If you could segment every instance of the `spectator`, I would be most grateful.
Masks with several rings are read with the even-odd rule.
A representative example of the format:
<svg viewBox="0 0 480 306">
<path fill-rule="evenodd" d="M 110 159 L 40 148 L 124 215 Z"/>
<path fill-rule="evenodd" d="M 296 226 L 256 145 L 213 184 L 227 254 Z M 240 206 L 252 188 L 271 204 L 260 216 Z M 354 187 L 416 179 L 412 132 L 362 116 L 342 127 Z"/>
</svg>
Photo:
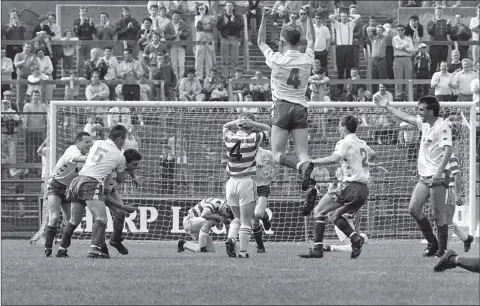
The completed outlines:
<svg viewBox="0 0 480 306">
<path fill-rule="evenodd" d="M 427 51 L 427 46 L 424 42 L 419 45 L 419 50 L 415 57 L 414 66 L 414 71 L 417 79 L 430 79 L 430 75 L 431 63 L 430 57 Z M 428 95 L 429 91 L 429 84 L 419 84 L 416 86 L 417 90 L 417 97 L 419 98 L 423 96 Z"/>
<path fill-rule="evenodd" d="M 158 16 L 159 17 L 158 13 L 159 9 L 159 8 L 157 4 L 154 4 L 150 6 L 149 5 L 148 10 L 151 16 L 147 17 L 151 20 L 151 30 L 161 33 L 159 28 L 160 28 Z M 143 23 L 142 26 L 141 30 L 145 29 L 145 27 Z M 146 19 L 145 17 L 144 20 Z"/>
<path fill-rule="evenodd" d="M 444 61 L 440 63 L 440 71 L 434 73 L 431 80 L 431 88 L 434 88 L 434 95 L 441 101 L 454 101 L 452 97 L 453 93 L 452 90 L 453 86 L 452 82 L 453 78 L 453 74 L 447 71 L 447 63 L 448 62 Z"/>
<path fill-rule="evenodd" d="M 185 52 L 186 44 L 182 43 L 178 44 L 179 40 L 185 42 L 190 36 L 191 32 L 190 27 L 184 20 L 180 19 L 180 14 L 177 10 L 172 13 L 172 22 L 168 24 L 165 30 L 165 40 L 170 41 L 178 42 L 173 44 L 170 48 L 170 56 L 173 68 L 177 78 L 182 78 L 185 73 Z"/>
<path fill-rule="evenodd" d="M 31 73 L 31 69 L 35 62 L 35 56 L 32 52 L 32 45 L 29 43 L 25 43 L 23 47 L 23 52 L 15 54 L 14 65 L 16 67 L 17 79 L 20 80 L 26 80 Z M 17 87 L 17 95 L 20 106 L 19 104 L 20 109 L 23 109 L 23 104 L 25 101 L 25 96 L 27 88 L 27 84 L 19 84 L 15 87 Z"/>
<path fill-rule="evenodd" d="M 173 70 L 172 66 L 166 63 L 165 59 L 165 55 L 161 54 L 157 54 L 157 60 L 156 58 L 157 66 L 153 71 L 152 76 L 153 80 L 164 80 L 164 85 L 165 101 L 176 101 L 176 96 L 175 89 L 177 86 L 177 79 Z"/>
<path fill-rule="evenodd" d="M 373 33 L 376 34 L 377 18 L 375 15 L 370 15 L 368 24 L 364 25 L 362 28 L 361 33 L 364 46 L 364 58 L 367 59 L 367 65 L 371 65 L 371 43 L 367 30 L 368 27 L 373 27 L 374 29 Z M 367 77 L 371 78 L 371 75 L 367 75 Z M 367 72 L 368 74 L 368 70 L 367 68 Z"/>
<path fill-rule="evenodd" d="M 54 34 L 51 38 L 52 41 L 56 41 L 61 40 L 62 36 L 62 33 L 60 27 L 56 22 L 56 16 L 53 12 L 49 12 L 47 15 L 48 21 L 48 26 L 49 26 L 52 33 Z M 53 53 L 50 56 L 52 63 L 53 69 L 52 76 L 55 81 L 57 78 L 57 72 L 58 64 L 59 60 L 63 57 L 63 47 L 60 45 L 52 45 L 52 49 Z"/>
<path fill-rule="evenodd" d="M 349 21 L 348 13 L 344 12 L 340 14 L 332 14 L 328 16 L 331 21 L 332 29 L 335 29 L 336 37 L 335 36 L 336 46 L 336 62 L 338 73 L 338 79 L 350 78 L 350 71 L 353 66 L 354 68 L 354 63 L 352 55 L 354 51 L 353 44 L 353 33 L 358 17 L 353 19 Z M 337 88 L 337 94 L 340 95 L 343 91 L 343 85 L 338 83 Z M 341 22 L 339 22 L 335 19 L 340 16 Z"/>
<path fill-rule="evenodd" d="M 26 39 L 27 30 L 20 22 L 16 10 L 10 12 L 9 17 L 9 23 L 2 27 L 2 34 L 5 38 L 5 40 L 13 40 L 22 41 Z M 18 45 L 9 44 L 6 48 L 6 56 L 14 61 L 16 54 L 23 52 L 22 51 L 22 46 Z"/>
<path fill-rule="evenodd" d="M 72 70 L 73 66 L 73 56 L 75 53 L 75 48 L 76 48 L 74 44 L 69 44 L 67 45 L 63 45 L 62 62 L 62 76 L 65 76 L 65 71 L 67 71 Z M 77 37 L 73 37 L 73 32 L 69 29 L 68 29 L 64 31 L 64 36 L 63 34 L 62 40 L 72 41 L 74 40 L 78 40 L 78 38 Z"/>
<path fill-rule="evenodd" d="M 363 27 L 363 23 L 357 11 L 357 5 L 353 4 L 349 6 L 349 20 L 356 20 L 356 21 L 353 32 L 353 45 L 354 51 L 353 56 L 354 62 L 354 66 L 359 66 L 359 56 L 360 46 L 363 45 L 363 33 L 362 31 Z M 366 55 L 365 58 L 367 58 Z"/>
<path fill-rule="evenodd" d="M 424 30 L 423 26 L 419 22 L 419 17 L 416 15 L 412 15 L 409 20 L 409 23 L 406 25 L 405 30 L 405 36 L 411 37 L 415 50 L 418 50 L 419 46 L 423 39 L 424 35 Z"/>
<path fill-rule="evenodd" d="M 1 47 L 1 80 L 3 81 L 8 80 L 12 80 L 13 67 L 13 63 L 11 58 L 6 57 L 6 49 L 3 47 Z M 11 85 L 6 85 L 2 84 L 1 87 L 1 91 L 2 97 L 4 92 L 11 89 Z"/>
<path fill-rule="evenodd" d="M 17 112 L 21 111 L 20 110 L 16 101 L 15 101 L 13 92 L 9 90 L 6 90 L 2 95 L 2 100 L 6 100 L 10 101 L 11 108 Z"/>
<path fill-rule="evenodd" d="M 205 101 L 205 96 L 202 92 L 202 88 L 200 82 L 195 76 L 195 69 L 189 69 L 187 72 L 187 77 L 183 78 L 180 83 L 179 88 L 179 101 Z"/>
<path fill-rule="evenodd" d="M 299 12 L 299 18 L 298 23 L 301 29 L 301 35 L 299 45 L 299 52 L 304 53 L 306 49 L 307 45 L 306 35 L 307 29 L 307 25 L 309 21 L 307 17 L 307 9 L 302 7 Z"/>
<path fill-rule="evenodd" d="M 169 12 L 177 11 L 181 14 L 194 14 L 196 9 L 196 2 L 194 1 L 181 0 L 179 1 L 171 1 L 170 4 L 169 8 Z"/>
<path fill-rule="evenodd" d="M 39 68 L 41 74 L 47 75 L 49 80 L 52 80 L 53 66 L 52 62 L 49 56 L 46 56 L 43 49 L 38 49 L 35 51 L 36 55 L 36 64 Z M 52 100 L 53 96 L 53 86 L 54 85 L 50 84 L 49 85 L 45 85 L 44 90 L 42 94 L 43 98 L 43 100 L 47 102 L 47 103 Z"/>
<path fill-rule="evenodd" d="M 393 38 L 397 32 L 393 29 L 392 28 L 391 24 L 387 23 L 383 25 L 384 30 L 384 34 L 387 38 L 386 58 L 387 66 L 387 71 L 388 79 L 394 79 L 394 71 L 393 67 L 394 57 L 394 51 L 392 42 Z"/>
<path fill-rule="evenodd" d="M 85 64 L 85 75 L 87 80 L 91 80 L 91 74 L 93 70 L 97 70 L 100 74 L 100 80 L 104 80 L 106 74 L 107 74 L 108 70 L 108 66 L 105 61 L 102 57 L 101 50 L 97 48 L 93 48 L 90 52 L 90 56 L 91 56 L 90 60 L 86 61 Z"/>
<path fill-rule="evenodd" d="M 294 12 L 290 12 L 292 13 L 289 13 L 289 22 L 284 24 L 281 29 L 280 35 L 279 46 L 279 51 L 280 53 L 284 53 L 285 40 L 284 35 L 285 29 L 290 28 L 294 28 L 298 30 L 301 34 L 302 37 L 302 28 L 298 19 L 299 19 L 299 14 Z"/>
<path fill-rule="evenodd" d="M 329 101 L 328 92 L 328 84 L 330 80 L 326 75 L 326 71 L 323 67 L 319 67 L 314 73 L 313 75 L 309 77 L 309 87 L 311 92 L 310 101 L 313 102 L 320 102 Z"/>
<path fill-rule="evenodd" d="M 328 62 L 328 53 L 330 49 L 331 37 L 330 31 L 325 25 L 325 16 L 318 12 L 315 16 L 314 31 L 315 29 L 315 42 L 314 49 L 315 59 L 320 59 L 321 67 L 325 69 L 325 75 L 328 76 L 328 68 L 327 70 Z"/>
<path fill-rule="evenodd" d="M 354 90 L 350 91 L 346 98 L 346 101 L 349 102 L 367 102 L 370 100 L 365 93 L 366 93 L 366 86 L 361 84 L 354 88 L 357 90 L 353 91 Z"/>
<path fill-rule="evenodd" d="M 456 50 L 453 50 L 451 53 L 451 57 L 452 61 L 448 66 L 448 72 L 454 74 L 459 71 L 462 70 L 462 63 L 460 60 L 460 51 Z"/>
<path fill-rule="evenodd" d="M 422 1 L 418 0 L 400 0 L 399 3 L 399 7 L 421 7 L 422 5 Z"/>
<path fill-rule="evenodd" d="M 75 19 L 73 26 L 73 30 L 76 35 L 80 41 L 89 41 L 93 40 L 93 36 L 96 32 L 95 26 L 93 20 L 87 16 L 87 8 L 83 6 L 79 8 L 79 18 Z M 78 53 L 77 62 L 80 63 L 84 63 L 85 59 L 90 55 L 91 46 L 86 44 L 77 45 L 77 55 Z"/>
<path fill-rule="evenodd" d="M 397 26 L 398 35 L 392 38 L 392 43 L 394 50 L 394 72 L 396 80 L 406 80 L 412 77 L 412 62 L 411 58 L 414 50 L 412 39 L 404 35 L 405 28 L 402 24 Z M 405 99 L 408 95 L 408 88 L 407 84 L 395 84 L 395 99 L 400 100 Z M 405 85 L 405 91 L 402 90 Z"/>
<path fill-rule="evenodd" d="M 287 4 L 286 6 L 286 1 L 276 1 L 272 9 L 271 13 L 273 21 L 271 35 L 270 43 L 273 44 L 280 46 L 281 42 L 280 41 L 280 29 L 282 28 L 283 24 L 284 21 L 288 21 L 289 16 L 288 9 Z"/>
<path fill-rule="evenodd" d="M 114 40 L 114 36 L 116 35 L 116 29 L 114 25 L 110 23 L 108 13 L 104 11 L 100 13 L 100 22 L 96 28 L 96 35 L 99 40 Z"/>
<path fill-rule="evenodd" d="M 256 84 L 253 80 L 249 87 L 250 93 L 251 94 L 254 101 L 267 101 L 270 88 L 269 83 L 260 84 Z M 258 70 L 255 72 L 255 76 L 250 79 L 255 80 L 264 80 L 268 81 L 269 79 L 266 77 L 264 77 L 262 71 Z"/>
<path fill-rule="evenodd" d="M 167 46 L 160 41 L 160 36 L 158 32 L 153 32 L 152 38 L 152 42 L 147 45 L 143 51 L 143 65 L 146 69 L 150 67 L 156 67 L 157 63 L 156 62 L 156 58 L 157 54 L 167 55 L 168 51 Z"/>
<path fill-rule="evenodd" d="M 203 84 L 204 87 L 202 92 L 205 96 L 206 100 L 210 100 L 210 98 L 211 94 L 220 80 L 220 79 L 217 74 L 217 69 L 213 67 L 210 71 L 210 75 L 205 78 Z"/>
<path fill-rule="evenodd" d="M 471 88 L 471 83 L 474 79 L 479 78 L 478 73 L 472 70 L 472 62 L 468 59 L 462 59 L 462 70 L 454 74 L 452 81 L 452 86 L 458 93 L 458 98 L 457 100 L 462 102 L 473 101 L 473 94 Z"/>
<path fill-rule="evenodd" d="M 122 95 L 126 101 L 140 101 L 140 88 L 138 84 L 138 80 L 144 75 L 144 71 L 141 64 L 137 61 L 133 59 L 132 49 L 126 49 L 124 52 L 124 61 L 119 64 L 119 68 L 117 78 L 124 80 L 126 84 L 122 84 Z"/>
<path fill-rule="evenodd" d="M 83 131 L 88 133 L 93 137 L 99 139 L 101 139 L 102 129 L 102 118 L 98 116 L 92 115 L 87 118 L 86 124 L 83 130 Z"/>
<path fill-rule="evenodd" d="M 172 21 L 167 17 L 166 13 L 166 9 L 165 7 L 161 7 L 159 10 L 159 15 L 157 18 L 159 22 L 158 23 L 158 27 L 157 31 L 161 34 L 161 40 L 164 41 L 165 41 L 164 33 L 167 25 Z"/>
<path fill-rule="evenodd" d="M 126 123 L 128 124 L 124 124 L 127 128 L 127 134 L 124 146 L 124 150 L 129 149 L 134 149 L 138 151 L 141 146 L 142 143 L 140 137 L 133 131 L 133 127 L 131 123 Z M 127 120 L 129 115 L 123 115 L 127 118 Z"/>
<path fill-rule="evenodd" d="M 407 161 L 412 162 L 417 160 L 418 151 L 420 146 L 420 142 L 418 141 L 420 137 L 420 131 L 415 127 L 406 122 L 402 121 L 399 125 L 401 129 L 401 134 L 403 134 L 403 143 L 407 150 Z M 402 138 L 399 139 L 402 140 Z"/>
<path fill-rule="evenodd" d="M 480 91 L 479 78 L 475 78 L 471 83 L 471 90 L 473 95 L 473 99 L 472 100 L 477 103 L 477 111 L 476 109 L 477 115 L 479 112 L 479 106 L 478 106 L 480 98 Z"/>
<path fill-rule="evenodd" d="M 68 101 L 74 100 L 79 100 L 80 88 L 80 82 L 78 81 L 83 81 L 87 80 L 83 77 L 78 77 L 78 74 L 76 70 L 72 70 L 66 75 L 69 75 L 61 78 L 62 81 L 71 81 L 67 83 L 65 83 L 65 86 L 64 99 Z"/>
<path fill-rule="evenodd" d="M 153 33 L 157 33 L 160 39 L 160 34 L 160 33 L 152 29 L 152 19 L 149 17 L 144 17 L 142 25 L 142 29 L 138 32 L 137 37 L 137 45 L 139 45 L 139 48 L 141 52 L 142 55 L 143 53 L 145 48 L 148 44 L 152 42 L 153 38 Z M 161 40 L 159 39 L 158 39 L 159 42 Z"/>
<path fill-rule="evenodd" d="M 207 5 L 202 4 L 198 6 L 198 12 L 194 20 L 196 28 L 196 39 L 197 43 L 202 42 L 194 46 L 195 52 L 195 67 L 198 79 L 203 78 L 203 70 L 205 66 L 205 73 L 207 77 L 209 76 L 212 68 L 216 62 L 216 56 L 214 48 L 214 41 L 213 28 L 216 21 L 216 16 L 210 15 Z"/>
<path fill-rule="evenodd" d="M 109 113 L 107 117 L 107 127 L 109 128 L 119 124 L 126 126 L 131 126 L 132 124 L 130 109 L 127 107 L 113 107 L 109 109 Z M 125 146 L 124 149 L 126 149 Z"/>
<path fill-rule="evenodd" d="M 56 35 L 55 34 L 51 29 L 49 25 L 48 17 L 44 15 L 43 15 L 39 17 L 39 24 L 35 25 L 32 31 L 33 31 L 34 36 L 41 32 L 45 32 L 46 33 L 46 37 L 48 40 L 49 51 L 51 51 L 51 38 Z"/>
<path fill-rule="evenodd" d="M 42 143 L 46 136 L 47 120 L 47 114 L 48 108 L 46 104 L 40 101 L 40 92 L 37 90 L 33 90 L 31 102 L 25 104 L 23 111 L 23 117 L 22 122 L 25 133 L 25 163 L 41 163 L 41 158 L 36 153 L 37 149 Z M 24 172 L 28 174 L 28 169 Z"/>
<path fill-rule="evenodd" d="M 360 75 L 357 67 L 353 67 L 350 72 L 351 78 L 350 78 L 352 81 L 361 80 L 361 76 Z M 350 83 L 350 84 L 347 85 L 347 97 L 348 95 L 349 94 L 354 94 L 354 96 L 357 92 L 357 87 L 360 85 Z M 366 91 L 367 96 L 372 94 L 368 91 Z"/>
<path fill-rule="evenodd" d="M 53 40 L 59 40 L 62 36 L 61 28 L 60 27 L 56 22 L 56 14 L 52 12 L 49 12 L 47 15 L 48 23 L 47 23 L 51 31 L 54 35 L 52 37 Z M 61 54 L 60 52 L 59 56 Z"/>
<path fill-rule="evenodd" d="M 28 76 L 28 78 L 27 79 L 29 83 L 26 92 L 27 96 L 32 96 L 34 91 L 38 91 L 40 93 L 42 98 L 45 95 L 44 88 L 43 84 L 39 83 L 43 80 L 44 81 L 49 79 L 50 78 L 46 75 L 40 72 L 40 68 L 36 65 L 35 64 L 31 66 L 31 70 L 32 74 Z"/>
<path fill-rule="evenodd" d="M 21 122 L 18 112 L 13 109 L 9 100 L 2 100 L 1 111 L 1 144 L 2 154 L 1 152 L 2 163 L 12 164 L 16 164 L 16 159 L 17 151 L 16 153 L 17 141 L 18 127 L 20 126 Z M 9 174 L 13 177 L 18 173 L 14 166 L 9 166 Z"/>
<path fill-rule="evenodd" d="M 233 96 L 233 100 L 236 101 L 243 101 L 243 97 L 248 94 L 249 94 L 249 86 L 248 84 L 234 83 L 232 84 Z M 243 69 L 240 67 L 236 67 L 234 71 L 234 78 L 231 80 L 239 80 L 244 79 L 243 74 Z"/>
<path fill-rule="evenodd" d="M 217 86 L 212 92 L 209 100 L 212 101 L 228 101 L 228 93 L 225 87 L 226 87 L 226 83 L 225 80 L 219 80 L 217 84 Z"/>
<path fill-rule="evenodd" d="M 371 54 L 370 66 L 371 76 L 372 79 L 388 79 L 387 69 L 386 52 L 388 40 L 388 37 L 383 34 L 384 30 L 381 24 L 379 24 L 374 27 L 367 27 L 366 31 L 372 47 Z M 374 84 L 372 87 L 373 92 L 376 92 L 378 89 L 378 85 Z"/>
<path fill-rule="evenodd" d="M 116 27 L 118 40 L 122 40 L 127 41 L 137 40 L 137 35 L 140 30 L 140 25 L 138 21 L 131 17 L 130 9 L 126 5 L 122 9 L 122 15 L 121 19 L 117 22 Z M 134 51 L 135 44 L 131 43 L 127 43 L 127 49 Z"/>
<path fill-rule="evenodd" d="M 468 26 L 463 23 L 463 14 L 457 13 L 455 16 L 455 24 L 451 27 L 450 38 L 452 41 L 461 42 L 469 41 L 472 37 L 472 32 Z M 460 60 L 465 59 L 463 58 L 468 58 L 468 54 L 469 46 L 467 45 L 458 45 L 456 42 L 456 49 L 460 51 Z"/>
<path fill-rule="evenodd" d="M 476 8 L 476 17 L 473 17 L 470 22 L 470 29 L 472 32 L 472 41 L 476 41 L 477 43 L 472 46 L 472 50 L 473 64 L 475 66 L 478 64 L 480 56 L 479 47 L 479 42 L 478 44 L 479 39 L 480 29 L 480 4 L 478 4 Z"/>
<path fill-rule="evenodd" d="M 391 144 L 390 143 L 395 141 L 395 137 L 391 134 L 395 131 L 389 129 L 383 130 L 379 129 L 374 132 L 374 138 L 376 142 L 381 145 L 385 143 Z M 393 95 L 386 90 L 386 86 L 380 83 L 379 87 L 379 91 L 372 96 L 374 102 L 377 96 L 384 100 L 391 102 L 393 101 Z M 383 113 L 375 115 L 372 121 L 371 119 L 372 124 L 379 126 L 388 126 L 392 125 L 392 121 L 390 120 L 388 116 Z"/>
<path fill-rule="evenodd" d="M 432 36 L 431 39 L 433 41 L 447 41 L 447 35 L 451 33 L 451 27 L 450 20 L 446 21 L 443 17 L 443 9 L 440 5 L 435 8 L 435 15 L 432 21 L 428 21 L 427 30 L 428 34 Z M 437 65 L 442 61 L 446 61 L 448 54 L 448 46 L 438 45 L 432 45 L 430 48 L 430 55 L 432 62 L 431 73 L 433 77 L 433 73 L 437 70 Z"/>
<path fill-rule="evenodd" d="M 106 101 L 109 99 L 110 93 L 108 86 L 100 81 L 100 72 L 96 69 L 91 72 L 91 82 L 92 83 L 87 86 L 85 91 L 85 95 L 88 101 Z"/>
<path fill-rule="evenodd" d="M 250 38 L 249 45 L 254 45 L 250 42 L 255 41 L 256 41 L 257 37 L 257 31 L 260 25 L 261 20 L 262 16 L 261 8 L 259 6 L 260 0 L 248 0 L 245 5 L 246 11 L 247 23 L 248 31 L 249 29 L 251 35 Z M 253 22 L 252 24 L 252 20 L 253 18 Z"/>
<path fill-rule="evenodd" d="M 226 12 L 223 16 L 218 19 L 217 27 L 221 35 L 221 47 L 222 69 L 222 75 L 225 79 L 229 77 L 233 67 L 237 67 L 238 65 L 239 48 L 243 39 L 243 31 L 244 27 L 243 18 L 239 14 L 235 14 L 233 2 L 227 2 L 225 6 Z"/>
<path fill-rule="evenodd" d="M 113 50 L 111 46 L 106 46 L 104 49 L 104 57 L 102 58 L 107 67 L 107 71 L 104 77 L 104 80 L 109 81 L 115 80 L 116 78 L 117 72 L 118 74 L 119 64 L 117 59 L 113 54 Z M 109 88 L 110 92 L 110 97 L 108 98 L 112 101 L 115 100 L 115 85 L 113 84 L 107 84 Z"/>
</svg>

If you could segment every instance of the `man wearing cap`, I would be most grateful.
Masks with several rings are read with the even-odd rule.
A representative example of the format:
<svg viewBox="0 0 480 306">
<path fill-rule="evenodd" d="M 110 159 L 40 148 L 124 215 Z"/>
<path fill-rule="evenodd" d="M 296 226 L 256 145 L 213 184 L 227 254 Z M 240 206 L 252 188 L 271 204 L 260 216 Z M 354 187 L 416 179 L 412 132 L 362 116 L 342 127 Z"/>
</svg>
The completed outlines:
<svg viewBox="0 0 480 306">
<path fill-rule="evenodd" d="M 427 51 L 427 45 L 424 43 L 420 43 L 418 52 L 415 57 L 414 62 L 414 71 L 417 79 L 430 79 L 430 75 L 431 63 L 430 57 Z M 419 98 L 429 94 L 429 84 L 417 84 L 417 97 Z"/>
</svg>

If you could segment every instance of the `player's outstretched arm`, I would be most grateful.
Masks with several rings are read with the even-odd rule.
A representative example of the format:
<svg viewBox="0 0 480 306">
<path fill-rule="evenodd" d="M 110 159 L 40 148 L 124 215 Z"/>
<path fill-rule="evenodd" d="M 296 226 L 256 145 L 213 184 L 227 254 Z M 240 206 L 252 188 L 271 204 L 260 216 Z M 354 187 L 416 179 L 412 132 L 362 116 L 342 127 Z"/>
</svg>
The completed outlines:
<svg viewBox="0 0 480 306">
<path fill-rule="evenodd" d="M 341 161 L 341 156 L 340 156 L 336 154 L 329 155 L 331 156 L 321 158 L 317 158 L 311 161 L 316 165 L 326 165 L 338 163 Z"/>
<path fill-rule="evenodd" d="M 315 32 L 313 24 L 313 21 L 310 15 L 311 15 L 310 9 L 307 13 L 307 24 L 306 33 L 307 45 L 307 49 L 309 49 L 314 50 L 315 38 Z"/>
<path fill-rule="evenodd" d="M 391 106 L 387 100 L 383 99 L 379 96 L 375 96 L 374 99 L 374 103 L 384 108 L 392 114 L 401 120 L 411 124 L 411 125 L 416 126 L 417 126 L 417 118 L 414 116 L 395 108 L 395 107 Z"/>
<path fill-rule="evenodd" d="M 270 47 L 266 44 L 266 37 L 267 33 L 266 29 L 267 25 L 267 17 L 271 10 L 271 9 L 267 7 L 263 7 L 262 14 L 262 19 L 259 30 L 257 41 L 257 43 L 259 47 L 263 54 L 265 54 Z"/>
</svg>

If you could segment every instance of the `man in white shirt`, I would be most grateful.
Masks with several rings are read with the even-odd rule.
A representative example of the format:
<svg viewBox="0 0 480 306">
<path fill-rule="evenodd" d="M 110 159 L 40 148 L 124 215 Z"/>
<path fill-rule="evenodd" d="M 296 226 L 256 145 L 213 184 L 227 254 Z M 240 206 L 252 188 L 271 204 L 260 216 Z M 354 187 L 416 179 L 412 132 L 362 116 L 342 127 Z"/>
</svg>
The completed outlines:
<svg viewBox="0 0 480 306">
<path fill-rule="evenodd" d="M 328 76 L 327 61 L 328 57 L 328 53 L 330 49 L 331 36 L 330 31 L 324 24 L 325 18 L 321 13 L 317 13 L 315 16 L 314 31 L 315 29 L 315 42 L 314 49 L 315 59 L 320 60 L 321 67 L 325 69 L 326 73 L 325 75 Z"/>
<path fill-rule="evenodd" d="M 452 86 L 453 74 L 447 71 L 447 62 L 443 60 L 440 64 L 440 71 L 434 73 L 431 80 L 431 88 L 434 88 L 434 95 L 441 101 L 454 101 L 452 97 L 453 95 Z"/>
<path fill-rule="evenodd" d="M 480 3 L 476 8 L 476 13 L 477 13 L 476 17 L 473 17 L 470 22 L 470 29 L 472 32 L 472 41 L 477 41 L 477 44 L 473 45 L 472 48 L 472 55 L 474 62 L 474 67 L 478 64 L 480 56 L 478 41 L 479 41 L 480 25 Z"/>
<path fill-rule="evenodd" d="M 411 59 L 414 49 L 413 43 L 412 39 L 404 34 L 405 28 L 402 24 L 397 26 L 398 35 L 392 38 L 392 43 L 394 51 L 394 71 L 395 79 L 400 80 L 404 80 L 412 78 L 413 74 L 412 75 L 413 64 Z M 395 84 L 395 99 L 401 99 L 408 96 L 408 84 Z M 402 90 L 405 85 L 405 91 Z"/>
<path fill-rule="evenodd" d="M 468 59 L 464 58 L 462 61 L 462 70 L 454 74 L 452 81 L 452 87 L 456 89 L 458 93 L 458 99 L 456 100 L 463 102 L 468 101 L 472 101 L 473 97 L 471 89 L 471 83 L 474 79 L 478 79 L 479 77 L 478 73 L 471 70 L 472 68 L 472 62 Z"/>
<path fill-rule="evenodd" d="M 452 153 L 452 135 L 450 127 L 443 119 L 439 117 L 440 105 L 439 100 L 433 96 L 424 96 L 418 100 L 418 109 L 421 116 L 414 116 L 395 108 L 387 102 L 377 99 L 373 101 L 398 118 L 417 127 L 422 132 L 422 136 L 418 160 L 418 173 L 420 178 L 414 190 L 410 201 L 409 212 L 417 222 L 419 227 L 428 243 L 428 245 L 423 255 L 427 257 L 431 257 L 435 255 L 438 257 L 442 256 L 447 250 L 448 237 L 448 225 L 445 213 L 444 214 L 446 194 L 448 186 L 445 175 L 445 168 L 449 161 Z M 435 237 L 430 223 L 423 211 L 424 206 L 429 197 L 431 198 L 433 214 L 437 227 L 437 237 Z"/>
</svg>

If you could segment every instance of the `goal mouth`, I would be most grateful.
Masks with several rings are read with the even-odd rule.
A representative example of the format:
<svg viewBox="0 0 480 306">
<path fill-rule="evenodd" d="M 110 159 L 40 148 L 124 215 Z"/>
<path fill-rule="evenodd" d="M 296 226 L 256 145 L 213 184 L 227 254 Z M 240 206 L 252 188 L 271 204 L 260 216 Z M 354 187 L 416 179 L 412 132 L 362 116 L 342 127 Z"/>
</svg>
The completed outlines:
<svg viewBox="0 0 480 306">
<path fill-rule="evenodd" d="M 128 126 L 130 130 L 125 147 L 137 147 L 144 157 L 137 173 L 142 182 L 142 188 L 135 188 L 129 178 L 118 190 L 124 201 L 138 206 L 137 212 L 126 216 L 124 238 L 134 240 L 175 240 L 185 236 L 182 221 L 188 209 L 206 197 L 225 197 L 225 149 L 222 137 L 222 128 L 226 122 L 236 119 L 240 113 L 246 110 L 255 113 L 256 120 L 271 125 L 270 110 L 273 102 L 229 102 L 69 101 L 51 101 L 49 114 L 50 120 L 49 135 L 51 151 L 50 158 L 50 167 L 54 166 L 57 159 L 73 141 L 76 133 L 85 130 L 93 131 L 97 139 L 105 138 L 111 125 L 118 123 Z M 376 151 L 378 158 L 375 163 L 389 171 L 385 173 L 377 168 L 372 169 L 369 201 L 360 211 L 359 230 L 368 235 L 369 239 L 422 239 L 415 222 L 408 212 L 408 203 L 417 180 L 416 160 L 419 132 L 413 127 L 400 126 L 400 121 L 372 102 L 309 102 L 309 153 L 312 158 L 331 155 L 335 144 L 340 138 L 337 128 L 339 120 L 346 114 L 355 114 L 361 123 L 357 131 L 359 138 L 363 139 Z M 312 217 L 304 218 L 301 210 L 304 196 L 300 188 L 300 176 L 294 171 L 283 167 L 272 183 L 268 208 L 272 216 L 273 228 L 265 236 L 265 241 L 282 242 L 300 242 L 313 238 Z M 476 126 L 475 102 L 443 102 L 440 107 L 451 117 L 454 142 L 453 150 L 460 162 L 464 192 L 462 196 L 469 205 L 456 209 L 455 221 L 466 228 L 470 228 L 473 221 L 475 193 L 476 153 L 475 140 L 476 130 L 469 127 Z M 335 173 L 337 165 L 326 166 L 329 175 L 314 173 L 321 197 L 336 180 Z M 90 237 L 92 223 L 91 216 L 88 211 L 76 232 L 77 240 Z M 393 102 L 392 105 L 412 114 L 416 114 L 417 102 Z M 224 226 L 212 229 L 212 238 L 218 241 L 225 238 L 226 230 Z M 326 239 L 336 239 L 333 225 L 329 224 L 326 233 Z M 107 234 L 112 232 L 112 215 L 108 213 Z M 293 151 L 294 145 L 290 139 L 285 150 Z M 426 203 L 425 211 L 431 219 L 430 203 Z M 271 143 L 266 142 L 262 147 L 269 148 Z"/>
</svg>

